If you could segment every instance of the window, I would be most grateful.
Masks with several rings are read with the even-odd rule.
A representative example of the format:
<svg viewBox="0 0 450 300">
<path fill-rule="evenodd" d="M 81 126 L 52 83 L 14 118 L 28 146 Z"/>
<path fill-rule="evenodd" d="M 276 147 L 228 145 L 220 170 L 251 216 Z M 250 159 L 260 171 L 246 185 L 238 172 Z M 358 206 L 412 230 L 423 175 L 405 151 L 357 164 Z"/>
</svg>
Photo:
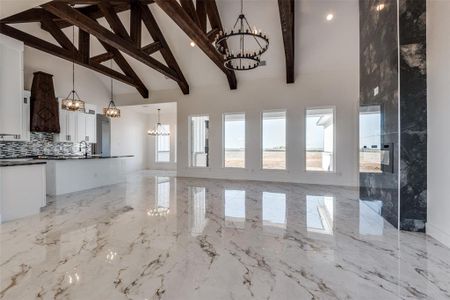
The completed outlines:
<svg viewBox="0 0 450 300">
<path fill-rule="evenodd" d="M 286 111 L 274 111 L 272 112 L 263 112 L 262 119 L 262 169 L 286 169 Z"/>
<path fill-rule="evenodd" d="M 209 120 L 209 116 L 191 116 L 190 119 L 190 167 L 209 167 L 209 153 L 208 138 Z"/>
<path fill-rule="evenodd" d="M 245 191 L 237 190 L 225 190 L 225 222 L 226 226 L 232 226 L 238 228 L 244 228 L 245 226 L 246 213 L 245 206 Z"/>
<path fill-rule="evenodd" d="M 245 168 L 245 114 L 224 114 L 223 120 L 224 124 L 223 129 L 224 127 L 224 167 L 241 168 Z"/>
<path fill-rule="evenodd" d="M 170 135 L 158 135 L 156 138 L 156 159 L 155 157 L 156 162 L 170 162 Z M 161 127 L 165 132 L 170 133 L 170 125 L 166 125 L 162 124 Z"/>
<path fill-rule="evenodd" d="M 382 154 L 384 153 L 381 148 L 381 105 L 374 105 L 372 106 L 364 106 L 360 107 L 360 168 L 360 172 L 381 173 L 382 171 L 382 161 L 383 159 Z"/>
<path fill-rule="evenodd" d="M 306 171 L 321 171 L 330 172 L 334 171 L 334 108 L 319 108 L 315 109 L 306 109 Z"/>
</svg>

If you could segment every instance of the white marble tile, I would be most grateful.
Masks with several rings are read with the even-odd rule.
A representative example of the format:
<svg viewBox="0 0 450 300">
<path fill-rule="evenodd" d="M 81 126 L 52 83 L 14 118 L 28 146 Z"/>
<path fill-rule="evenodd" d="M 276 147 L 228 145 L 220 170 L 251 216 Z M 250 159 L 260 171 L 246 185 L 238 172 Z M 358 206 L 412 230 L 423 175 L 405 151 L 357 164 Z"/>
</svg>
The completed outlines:
<svg viewBox="0 0 450 300">
<path fill-rule="evenodd" d="M 293 184 L 160 177 L 159 179 L 146 173 L 140 173 L 129 177 L 128 183 L 52 198 L 50 204 L 40 215 L 0 225 L 0 299 L 248 299 L 450 299 L 450 250 L 431 238 L 419 233 L 400 233 L 376 214 L 380 208 L 377 203 L 359 202 L 357 190 L 336 187 Z"/>
</svg>

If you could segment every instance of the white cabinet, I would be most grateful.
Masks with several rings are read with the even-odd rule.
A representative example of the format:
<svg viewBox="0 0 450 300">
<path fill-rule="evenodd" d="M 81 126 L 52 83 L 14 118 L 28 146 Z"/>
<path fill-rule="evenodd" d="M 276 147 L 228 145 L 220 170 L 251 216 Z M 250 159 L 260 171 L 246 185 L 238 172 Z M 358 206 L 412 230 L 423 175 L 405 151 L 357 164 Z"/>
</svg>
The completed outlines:
<svg viewBox="0 0 450 300">
<path fill-rule="evenodd" d="M 77 138 L 76 122 L 77 115 L 78 113 L 65 110 L 62 109 L 61 102 L 62 98 L 58 98 L 59 115 L 60 127 L 60 134 L 54 134 L 54 142 L 77 142 L 76 139 Z"/>
<path fill-rule="evenodd" d="M 23 118 L 22 114 L 23 84 L 23 53 L 24 47 L 23 43 L 16 40 L 0 34 L 0 135 L 18 136 L 22 134 Z"/>
<path fill-rule="evenodd" d="M 97 109 L 95 105 L 86 104 L 85 111 L 84 113 L 82 112 L 77 113 L 77 142 L 85 141 L 89 143 L 96 143 L 96 111 Z"/>
<path fill-rule="evenodd" d="M 10 135 L 0 136 L 0 141 L 14 141 L 25 142 L 30 141 L 30 102 L 31 92 L 29 91 L 23 91 L 23 94 L 21 102 L 21 120 L 22 124 L 19 135 Z"/>
<path fill-rule="evenodd" d="M 82 141 L 85 141 L 89 143 L 96 143 L 96 106 L 92 105 L 86 104 L 86 112 L 73 112 L 61 109 L 61 99 L 58 98 L 59 104 L 59 114 L 61 133 L 54 135 L 54 140 L 57 142 L 65 142 L 78 143 Z"/>
</svg>

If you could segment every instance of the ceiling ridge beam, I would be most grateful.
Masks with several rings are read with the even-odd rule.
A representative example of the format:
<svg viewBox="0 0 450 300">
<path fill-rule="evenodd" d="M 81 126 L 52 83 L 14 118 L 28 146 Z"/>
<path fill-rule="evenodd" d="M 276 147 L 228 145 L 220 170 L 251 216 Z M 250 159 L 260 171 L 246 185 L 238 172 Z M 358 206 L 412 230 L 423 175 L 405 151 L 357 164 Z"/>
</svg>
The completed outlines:
<svg viewBox="0 0 450 300">
<path fill-rule="evenodd" d="M 169 46 L 162 32 L 149 8 L 147 5 L 141 4 L 142 21 L 146 27 L 155 43 L 159 43 L 161 48 L 160 47 L 160 52 L 169 67 L 171 67 L 177 74 L 180 79 L 178 82 L 178 84 L 184 95 L 185 94 L 189 94 L 189 86 Z"/>
<path fill-rule="evenodd" d="M 286 74 L 286 80 L 287 84 L 295 82 L 295 44 L 294 40 L 295 34 L 295 14 L 294 10 L 295 0 L 278 0 L 279 12 L 280 14 L 281 26 L 283 38 L 285 54 Z"/>
<path fill-rule="evenodd" d="M 82 62 L 78 56 L 73 57 L 73 53 L 68 50 L 41 39 L 10 26 L 5 24 L 0 24 L 0 33 L 21 41 L 28 46 L 61 58 L 85 67 L 108 76 L 112 77 L 117 80 L 129 85 L 136 87 L 136 83 L 127 76 L 120 73 L 97 63 L 91 62 L 88 64 Z"/>
<path fill-rule="evenodd" d="M 46 10 L 78 27 L 119 50 L 127 54 L 137 60 L 158 71 L 164 75 L 178 82 L 180 79 L 175 71 L 149 56 L 140 49 L 137 48 L 128 41 L 117 35 L 100 25 L 94 20 L 69 6 L 63 3 L 55 2 L 51 2 L 44 5 L 43 6 Z"/>
<path fill-rule="evenodd" d="M 235 72 L 227 69 L 224 65 L 223 57 L 217 52 L 215 48 L 210 42 L 206 34 L 192 19 L 176 0 L 154 0 L 157 5 L 177 24 L 216 65 L 226 74 L 229 83 L 230 89 L 237 89 L 237 82 Z M 214 0 L 211 0 L 206 3 L 215 2 Z"/>
</svg>

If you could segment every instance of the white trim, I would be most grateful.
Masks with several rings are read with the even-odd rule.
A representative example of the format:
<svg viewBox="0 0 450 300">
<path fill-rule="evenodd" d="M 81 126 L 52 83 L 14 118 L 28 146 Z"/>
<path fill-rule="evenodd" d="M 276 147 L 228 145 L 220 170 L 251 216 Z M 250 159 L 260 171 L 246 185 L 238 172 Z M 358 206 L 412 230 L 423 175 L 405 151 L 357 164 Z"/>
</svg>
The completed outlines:
<svg viewBox="0 0 450 300">
<path fill-rule="evenodd" d="M 432 237 L 440 242 L 450 248 L 450 234 L 446 232 L 437 226 L 432 224 L 429 222 L 427 222 L 426 225 L 426 234 Z"/>
</svg>

